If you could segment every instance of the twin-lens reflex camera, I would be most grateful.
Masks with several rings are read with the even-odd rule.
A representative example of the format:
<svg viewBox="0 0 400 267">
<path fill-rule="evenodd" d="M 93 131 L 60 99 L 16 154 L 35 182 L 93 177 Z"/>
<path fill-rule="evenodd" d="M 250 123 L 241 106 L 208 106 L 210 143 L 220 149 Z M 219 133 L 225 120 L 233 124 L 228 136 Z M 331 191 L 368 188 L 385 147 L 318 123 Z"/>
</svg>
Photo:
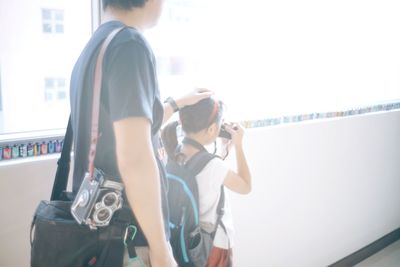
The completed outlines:
<svg viewBox="0 0 400 267">
<path fill-rule="evenodd" d="M 80 224 L 86 224 L 92 229 L 96 229 L 99 227 L 108 226 L 112 217 L 115 212 L 122 207 L 123 201 L 122 192 L 124 188 L 122 183 L 119 183 L 106 178 L 103 172 L 95 168 L 92 179 L 87 172 L 78 192 L 71 207 L 71 212 L 76 221 Z"/>
</svg>

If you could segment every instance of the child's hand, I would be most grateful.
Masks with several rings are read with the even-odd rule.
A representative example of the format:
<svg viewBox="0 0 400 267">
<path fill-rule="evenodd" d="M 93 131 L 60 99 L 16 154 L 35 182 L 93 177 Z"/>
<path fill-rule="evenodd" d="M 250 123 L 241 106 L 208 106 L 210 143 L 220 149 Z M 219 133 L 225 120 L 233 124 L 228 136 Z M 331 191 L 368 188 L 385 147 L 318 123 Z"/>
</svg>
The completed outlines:
<svg viewBox="0 0 400 267">
<path fill-rule="evenodd" d="M 225 127 L 226 131 L 228 131 L 231 135 L 231 141 L 235 146 L 243 144 L 242 143 L 242 142 L 244 134 L 244 129 L 240 124 L 236 123 L 231 123 L 233 124 L 226 124 Z"/>
<path fill-rule="evenodd" d="M 233 144 L 231 139 L 223 138 L 221 138 L 221 154 L 220 156 L 224 159 L 228 156 L 230 149 Z"/>
</svg>

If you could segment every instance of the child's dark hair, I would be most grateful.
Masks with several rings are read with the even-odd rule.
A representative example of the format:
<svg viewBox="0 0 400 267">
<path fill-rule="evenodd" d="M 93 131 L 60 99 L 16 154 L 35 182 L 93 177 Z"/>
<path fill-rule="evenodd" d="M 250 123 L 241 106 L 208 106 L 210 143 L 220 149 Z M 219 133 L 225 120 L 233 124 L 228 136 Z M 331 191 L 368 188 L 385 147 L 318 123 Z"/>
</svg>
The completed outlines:
<svg viewBox="0 0 400 267">
<path fill-rule="evenodd" d="M 134 7 L 140 7 L 144 6 L 144 5 L 147 0 L 102 0 L 103 11 L 104 10 L 109 6 L 119 8 L 125 10 L 129 10 L 133 8 Z"/>
<path fill-rule="evenodd" d="M 212 98 L 206 98 L 193 105 L 183 107 L 179 112 L 180 122 L 181 120 L 182 130 L 187 134 L 192 133 L 196 133 L 204 129 L 208 128 L 211 124 L 216 123 L 219 125 L 221 124 L 222 116 L 224 110 L 223 103 Z M 169 160 L 176 161 L 176 151 L 178 144 L 177 132 L 178 121 L 174 121 L 165 126 L 162 132 L 162 138 Z"/>
</svg>

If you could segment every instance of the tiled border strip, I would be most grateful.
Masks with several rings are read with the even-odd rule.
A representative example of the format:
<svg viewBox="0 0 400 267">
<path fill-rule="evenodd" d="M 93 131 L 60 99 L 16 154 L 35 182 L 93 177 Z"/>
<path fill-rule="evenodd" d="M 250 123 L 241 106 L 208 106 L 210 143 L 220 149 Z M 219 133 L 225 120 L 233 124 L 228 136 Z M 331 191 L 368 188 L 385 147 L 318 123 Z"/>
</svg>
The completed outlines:
<svg viewBox="0 0 400 267">
<path fill-rule="evenodd" d="M 30 138 L 26 140 L 21 141 L 0 142 L 0 161 L 7 161 L 24 158 L 32 157 L 36 157 L 56 153 L 60 153 L 62 149 L 64 136 L 54 136 L 52 137 L 34 138 Z"/>
<path fill-rule="evenodd" d="M 246 120 L 241 122 L 245 128 L 253 128 L 264 127 L 282 124 L 287 123 L 301 122 L 303 121 L 320 119 L 341 117 L 345 117 L 375 112 L 388 111 L 393 110 L 400 109 L 400 102 L 394 102 L 396 103 L 379 104 L 377 105 L 358 108 L 351 109 L 343 111 L 328 112 L 316 113 L 303 114 L 299 115 L 287 116 L 273 118 L 269 118 L 261 120 Z"/>
<path fill-rule="evenodd" d="M 0 143 L 0 161 L 7 161 L 21 158 L 34 157 L 56 153 L 60 153 L 63 145 L 63 136 L 56 136 L 58 137 L 41 138 L 31 139 L 24 141 L 17 141 L 4 143 Z M 306 114 L 273 118 L 269 118 L 262 120 L 248 120 L 240 122 L 246 128 L 253 128 L 264 127 L 289 123 L 300 122 L 310 120 L 322 119 L 327 118 L 344 117 L 369 113 L 374 112 L 387 111 L 400 109 L 400 102 L 396 102 L 394 103 L 380 104 L 372 106 L 357 108 L 344 111 L 331 112 L 315 113 Z"/>
</svg>

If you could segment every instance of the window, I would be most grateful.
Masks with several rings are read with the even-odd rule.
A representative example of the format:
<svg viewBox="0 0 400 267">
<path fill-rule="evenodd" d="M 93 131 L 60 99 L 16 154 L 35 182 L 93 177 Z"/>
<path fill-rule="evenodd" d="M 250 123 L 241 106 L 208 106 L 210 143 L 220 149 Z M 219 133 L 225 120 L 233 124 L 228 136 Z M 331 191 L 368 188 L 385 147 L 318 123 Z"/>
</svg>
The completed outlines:
<svg viewBox="0 0 400 267">
<path fill-rule="evenodd" d="M 63 33 L 64 31 L 64 11 L 62 10 L 42 9 L 42 18 L 43 32 L 46 33 Z"/>
<path fill-rule="evenodd" d="M 195 86 L 212 88 L 226 104 L 230 120 L 260 119 L 313 112 L 338 111 L 365 105 L 400 99 L 400 37 L 398 30 L 400 23 L 400 2 L 396 0 L 339 0 L 335 1 L 297 0 L 270 1 L 256 0 L 240 1 L 236 0 L 167 0 L 158 25 L 145 33 L 156 55 L 161 93 L 163 98 L 180 95 Z M 21 0 L 26 3 L 16 6 L 0 1 L 0 25 L 7 25 L 7 32 L 0 29 L 1 91 L 0 134 L 64 128 L 69 115 L 69 78 L 74 64 L 91 34 L 92 24 L 98 14 L 99 1 L 63 0 L 51 1 L 45 0 L 37 1 Z M 15 21 L 15 14 L 19 14 L 19 19 Z"/>
<path fill-rule="evenodd" d="M 324 1 L 308 0 L 295 0 L 273 1 L 251 0 L 246 1 L 228 0 L 215 1 L 205 0 L 170 0 L 165 2 L 165 7 L 162 19 L 157 27 L 146 33 L 158 59 L 161 95 L 179 95 L 190 87 L 203 86 L 213 89 L 227 105 L 228 115 L 233 120 L 261 119 L 279 116 L 286 116 L 316 112 L 340 111 L 394 101 L 400 101 L 400 36 L 398 32 L 400 25 L 400 2 L 396 0 L 371 1 L 353 0 Z"/>
<path fill-rule="evenodd" d="M 45 81 L 45 102 L 49 103 L 63 101 L 67 101 L 67 96 L 66 79 L 64 78 L 46 78 Z"/>
<path fill-rule="evenodd" d="M 7 1 L 0 1 L 0 25 L 7 25 L 7 31 L 0 29 L 1 95 L 2 110 L 0 114 L 0 132 L 5 139 L 7 134 L 24 133 L 35 131 L 47 131 L 55 129 L 62 129 L 66 127 L 70 112 L 69 101 L 69 79 L 74 64 L 92 33 L 92 16 L 91 1 L 71 0 L 63 0 L 51 1 L 43 0 L 37 1 L 23 0 L 17 5 L 9 5 Z M 15 14 L 18 14 L 18 20 L 15 19 Z"/>
</svg>

